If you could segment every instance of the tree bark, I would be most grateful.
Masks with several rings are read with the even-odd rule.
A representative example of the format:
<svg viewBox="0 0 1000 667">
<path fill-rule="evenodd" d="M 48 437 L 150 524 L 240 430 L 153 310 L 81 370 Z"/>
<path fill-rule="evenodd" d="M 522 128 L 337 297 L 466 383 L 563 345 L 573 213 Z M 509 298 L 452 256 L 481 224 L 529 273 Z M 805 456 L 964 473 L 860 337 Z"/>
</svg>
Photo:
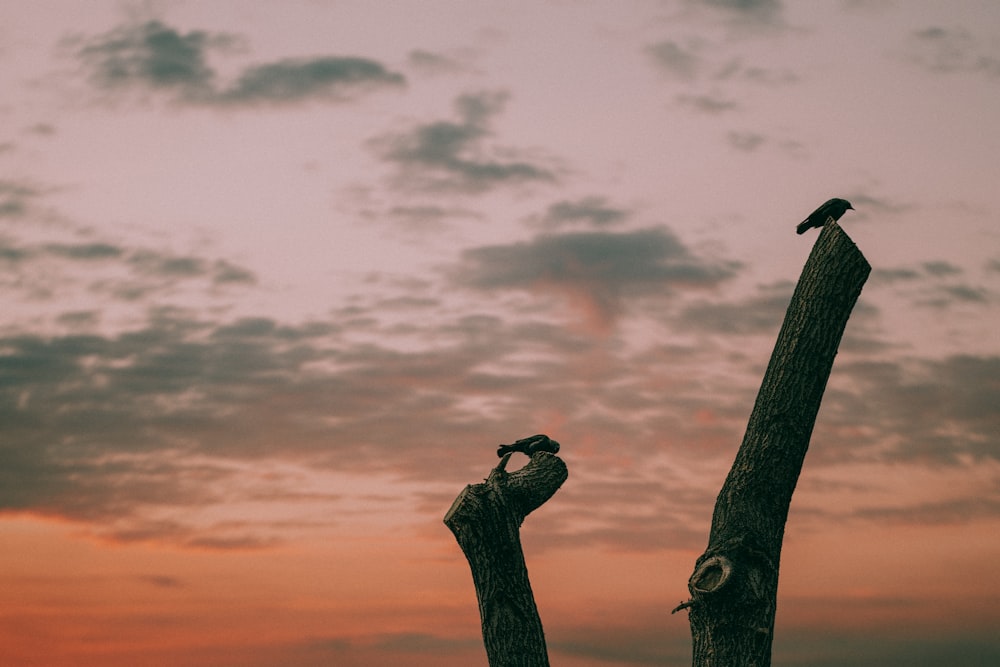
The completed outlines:
<svg viewBox="0 0 1000 667">
<path fill-rule="evenodd" d="M 688 608 L 693 642 L 693 667 L 766 667 L 770 665 L 781 546 L 791 498 L 802 467 L 819 407 L 846 323 L 872 267 L 843 230 L 831 219 L 823 228 L 806 263 L 791 300 L 749 421 L 745 436 L 715 505 L 708 547 L 697 561 L 688 583 L 691 599 L 675 609 Z"/>
<path fill-rule="evenodd" d="M 532 593 L 519 535 L 519 528 L 526 516 L 552 496 L 567 478 L 568 471 L 562 459 L 552 453 L 541 451 L 531 455 L 531 461 L 520 470 L 508 474 L 506 466 L 511 454 L 506 454 L 484 482 L 468 486 L 461 492 L 444 518 L 444 522 L 454 534 L 470 565 L 479 604 L 484 642 L 490 667 L 547 667 L 549 663 L 542 625 Z"/>
</svg>

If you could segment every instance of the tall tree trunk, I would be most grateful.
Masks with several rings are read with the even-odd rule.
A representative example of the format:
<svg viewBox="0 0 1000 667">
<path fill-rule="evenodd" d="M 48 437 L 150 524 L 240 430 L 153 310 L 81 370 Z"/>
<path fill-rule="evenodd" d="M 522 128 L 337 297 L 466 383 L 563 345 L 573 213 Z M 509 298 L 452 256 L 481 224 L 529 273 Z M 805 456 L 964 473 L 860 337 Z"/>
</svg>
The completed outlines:
<svg viewBox="0 0 1000 667">
<path fill-rule="evenodd" d="M 871 268 L 856 246 L 832 219 L 824 226 L 806 263 L 790 303 L 738 453 L 715 504 L 708 547 L 697 561 L 688 583 L 691 599 L 677 608 L 688 608 L 692 634 L 694 667 L 769 667 L 776 607 L 780 553 L 789 506 L 802 466 L 821 401 L 845 326 Z"/>
<path fill-rule="evenodd" d="M 531 454 L 531 461 L 520 470 L 508 474 L 505 468 L 511 454 L 506 454 L 484 482 L 468 486 L 461 492 L 444 518 L 444 522 L 454 534 L 470 565 L 480 609 L 483 637 L 490 667 L 547 667 L 549 663 L 542 625 L 534 599 L 520 541 L 519 528 L 526 516 L 550 498 L 568 477 L 568 471 L 562 459 L 546 450 Z"/>
</svg>

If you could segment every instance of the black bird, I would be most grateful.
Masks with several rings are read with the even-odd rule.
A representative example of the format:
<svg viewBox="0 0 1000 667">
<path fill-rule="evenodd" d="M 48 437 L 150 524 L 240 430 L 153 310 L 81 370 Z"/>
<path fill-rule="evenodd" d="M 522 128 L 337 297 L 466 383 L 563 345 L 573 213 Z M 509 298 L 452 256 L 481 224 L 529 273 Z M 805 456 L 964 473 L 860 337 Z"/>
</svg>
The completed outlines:
<svg viewBox="0 0 1000 667">
<path fill-rule="evenodd" d="M 529 456 L 537 452 L 544 451 L 555 454 L 560 450 L 560 446 L 558 442 L 543 434 L 539 434 L 518 440 L 510 445 L 501 444 L 498 448 L 497 455 L 502 458 L 506 454 L 512 452 L 522 452 Z"/>
<path fill-rule="evenodd" d="M 835 221 L 839 220 L 847 210 L 854 210 L 849 201 L 839 198 L 832 198 L 819 207 L 797 226 L 796 230 L 797 234 L 802 234 L 807 230 L 814 227 L 823 227 L 830 217 Z"/>
</svg>

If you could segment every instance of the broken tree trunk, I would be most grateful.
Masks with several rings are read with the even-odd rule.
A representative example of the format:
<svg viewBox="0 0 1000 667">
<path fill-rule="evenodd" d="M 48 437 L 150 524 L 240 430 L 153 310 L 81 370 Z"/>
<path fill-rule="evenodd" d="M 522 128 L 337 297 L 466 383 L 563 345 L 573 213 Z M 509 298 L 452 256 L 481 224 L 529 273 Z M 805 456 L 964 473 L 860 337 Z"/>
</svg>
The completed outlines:
<svg viewBox="0 0 1000 667">
<path fill-rule="evenodd" d="M 693 642 L 693 667 L 766 667 L 770 665 L 781 546 L 791 498 L 798 479 L 827 381 L 845 326 L 871 268 L 849 237 L 832 219 L 824 227 L 806 263 L 791 300 L 742 442 L 715 506 L 708 547 L 698 560 L 687 585 L 692 598 L 676 609 L 688 608 Z"/>
<path fill-rule="evenodd" d="M 549 663 L 542 625 L 531 589 L 519 535 L 519 528 L 526 516 L 550 498 L 568 477 L 568 471 L 562 459 L 547 450 L 531 453 L 531 461 L 517 472 L 506 472 L 506 466 L 511 454 L 507 453 L 483 483 L 468 486 L 461 492 L 444 518 L 444 522 L 454 534 L 470 565 L 480 609 L 483 637 L 490 667 L 547 667 Z"/>
</svg>

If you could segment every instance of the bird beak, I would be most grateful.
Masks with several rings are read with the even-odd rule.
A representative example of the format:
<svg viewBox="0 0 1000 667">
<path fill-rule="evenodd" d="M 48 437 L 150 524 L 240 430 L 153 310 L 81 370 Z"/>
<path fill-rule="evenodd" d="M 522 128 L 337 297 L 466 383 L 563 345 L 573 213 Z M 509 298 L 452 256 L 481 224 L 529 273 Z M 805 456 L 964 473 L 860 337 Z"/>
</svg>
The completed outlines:
<svg viewBox="0 0 1000 667">
<path fill-rule="evenodd" d="M 847 208 L 851 210 L 855 210 L 852 205 L 848 204 L 848 207 Z"/>
</svg>

